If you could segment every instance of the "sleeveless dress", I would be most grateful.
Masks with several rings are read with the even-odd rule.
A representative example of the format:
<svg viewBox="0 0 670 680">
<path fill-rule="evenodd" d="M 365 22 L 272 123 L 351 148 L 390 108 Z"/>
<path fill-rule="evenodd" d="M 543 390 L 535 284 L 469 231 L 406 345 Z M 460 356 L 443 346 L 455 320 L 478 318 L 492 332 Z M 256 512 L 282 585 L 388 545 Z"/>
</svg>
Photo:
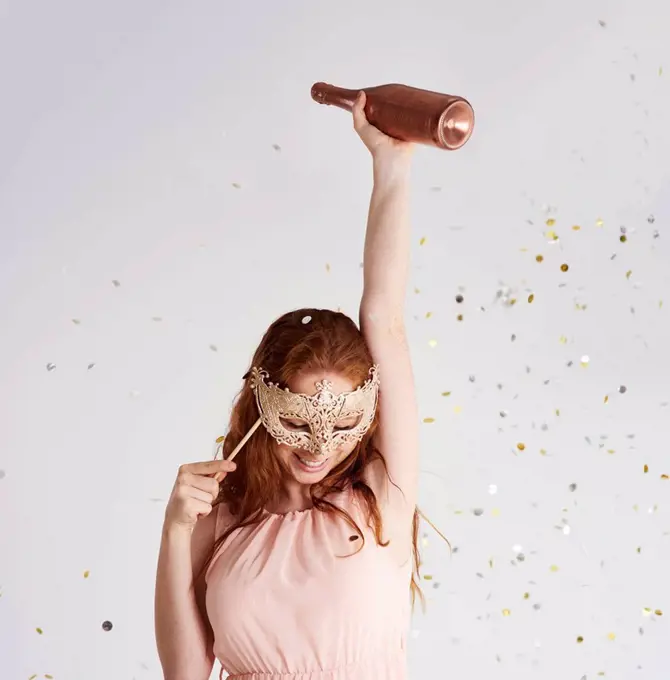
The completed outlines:
<svg viewBox="0 0 670 680">
<path fill-rule="evenodd" d="M 365 535 L 365 544 L 358 554 L 360 539 L 342 517 L 312 509 L 291 512 L 282 515 L 265 512 L 259 524 L 235 530 L 217 551 L 205 575 L 207 612 L 214 634 L 214 653 L 232 680 L 406 680 L 406 636 L 410 615 L 411 558 L 401 565 L 389 548 L 378 546 L 353 491 L 349 490 L 327 499 L 348 511 Z M 217 538 L 232 521 L 224 503 L 216 507 Z"/>
</svg>

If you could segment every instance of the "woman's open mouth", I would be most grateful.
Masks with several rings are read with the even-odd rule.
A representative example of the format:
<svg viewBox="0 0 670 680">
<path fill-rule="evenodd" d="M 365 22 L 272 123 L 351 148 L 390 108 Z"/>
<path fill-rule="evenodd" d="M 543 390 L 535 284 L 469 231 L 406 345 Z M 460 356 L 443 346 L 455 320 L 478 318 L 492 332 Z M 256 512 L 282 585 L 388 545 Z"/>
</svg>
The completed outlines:
<svg viewBox="0 0 670 680">
<path fill-rule="evenodd" d="M 300 468 L 308 472 L 313 473 L 322 471 L 326 466 L 328 460 L 327 458 L 323 460 L 319 461 L 312 461 L 312 460 L 300 457 L 296 452 L 294 455 L 299 464 Z"/>
</svg>

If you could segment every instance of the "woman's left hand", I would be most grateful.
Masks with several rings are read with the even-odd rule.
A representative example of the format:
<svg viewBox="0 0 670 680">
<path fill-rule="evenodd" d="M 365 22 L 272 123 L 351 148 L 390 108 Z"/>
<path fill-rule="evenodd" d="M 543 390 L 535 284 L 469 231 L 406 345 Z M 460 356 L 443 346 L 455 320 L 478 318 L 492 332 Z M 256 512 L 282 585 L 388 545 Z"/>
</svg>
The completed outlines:
<svg viewBox="0 0 670 680">
<path fill-rule="evenodd" d="M 408 159 L 411 155 L 414 147 L 413 143 L 403 141 L 390 137 L 368 122 L 364 109 L 366 102 L 365 92 L 361 91 L 352 109 L 354 128 L 365 145 L 371 153 L 375 161 L 388 162 L 394 162 Z"/>
</svg>

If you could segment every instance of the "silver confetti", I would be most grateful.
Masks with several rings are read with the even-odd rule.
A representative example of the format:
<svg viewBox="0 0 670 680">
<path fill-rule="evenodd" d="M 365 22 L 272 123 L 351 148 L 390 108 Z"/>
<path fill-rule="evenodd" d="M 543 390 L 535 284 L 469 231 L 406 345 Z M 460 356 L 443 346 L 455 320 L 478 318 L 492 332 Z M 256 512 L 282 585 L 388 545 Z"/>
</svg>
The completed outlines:
<svg viewBox="0 0 670 680">
<path fill-rule="evenodd" d="M 47 371 L 51 372 L 52 371 L 56 369 L 56 365 L 53 363 L 48 363 L 46 366 Z"/>
</svg>

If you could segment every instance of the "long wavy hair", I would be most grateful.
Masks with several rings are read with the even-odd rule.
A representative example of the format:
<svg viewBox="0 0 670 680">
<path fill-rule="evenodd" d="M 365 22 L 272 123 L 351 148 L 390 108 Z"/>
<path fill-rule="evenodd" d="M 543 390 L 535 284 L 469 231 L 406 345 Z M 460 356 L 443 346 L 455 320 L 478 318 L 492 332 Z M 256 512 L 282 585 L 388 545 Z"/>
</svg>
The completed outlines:
<svg viewBox="0 0 670 680">
<path fill-rule="evenodd" d="M 250 367 L 260 367 L 269 373 L 271 381 L 284 388 L 298 373 L 305 371 L 331 371 L 339 373 L 358 386 L 365 381 L 373 361 L 362 334 L 352 319 L 342 313 L 329 310 L 305 308 L 286 313 L 271 324 L 254 354 Z M 218 502 L 225 502 L 235 520 L 216 541 L 203 570 L 207 569 L 218 549 L 235 529 L 256 524 L 262 519 L 264 509 L 281 491 L 283 471 L 277 458 L 272 451 L 274 441 L 264 427 L 259 427 L 235 458 L 237 468 L 222 481 Z M 382 539 L 383 527 L 382 518 L 375 494 L 364 480 L 363 472 L 375 459 L 380 461 L 389 475 L 383 455 L 373 444 L 373 436 L 379 425 L 378 411 L 370 428 L 352 452 L 321 481 L 311 486 L 311 500 L 315 510 L 340 515 L 360 537 L 359 550 L 364 547 L 365 537 L 355 520 L 344 510 L 327 500 L 328 495 L 351 488 L 363 502 L 367 521 L 379 546 L 386 547 L 390 543 Z M 234 402 L 228 431 L 222 446 L 223 458 L 227 458 L 257 420 L 259 416 L 254 394 L 249 385 L 249 370 L 243 378 L 245 382 Z M 412 532 L 412 552 L 413 566 L 410 587 L 412 608 L 418 596 L 425 607 L 425 600 L 419 585 L 421 561 L 418 544 L 419 512 L 415 507 Z M 380 376 L 383 386 L 383 371 Z"/>
</svg>

